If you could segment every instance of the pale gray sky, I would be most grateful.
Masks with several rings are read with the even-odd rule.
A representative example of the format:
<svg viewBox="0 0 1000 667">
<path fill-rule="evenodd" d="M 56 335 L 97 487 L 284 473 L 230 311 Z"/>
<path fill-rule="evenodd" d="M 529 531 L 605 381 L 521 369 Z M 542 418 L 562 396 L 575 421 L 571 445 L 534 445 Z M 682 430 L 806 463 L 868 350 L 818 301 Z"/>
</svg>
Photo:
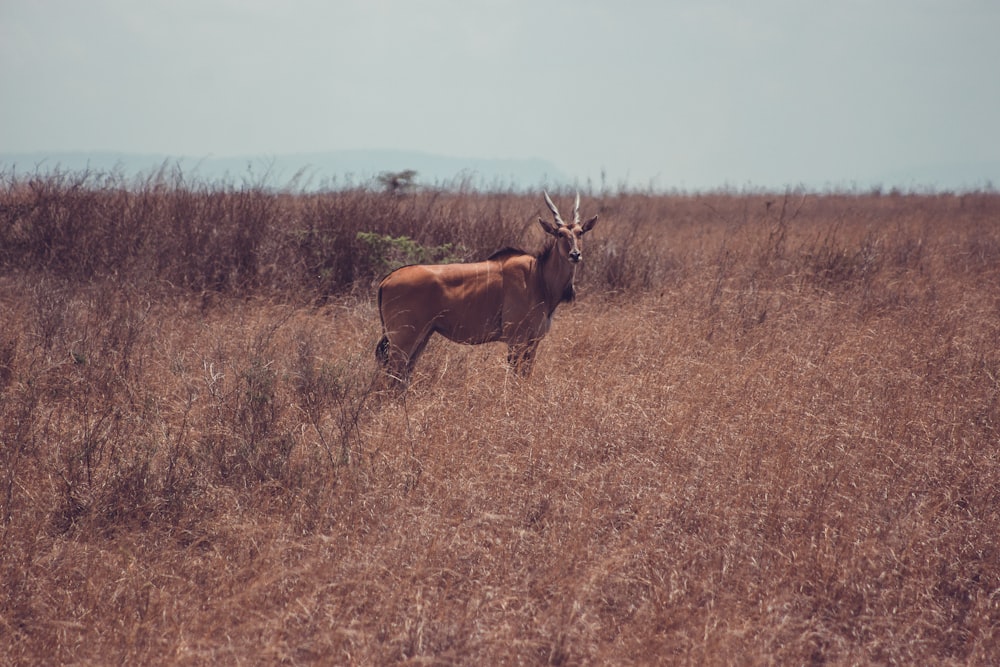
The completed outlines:
<svg viewBox="0 0 1000 667">
<path fill-rule="evenodd" d="M 0 0 L 0 152 L 53 151 L 114 151 L 196 156 L 268 155 L 347 149 L 399 149 L 470 158 L 543 158 L 574 178 L 656 185 L 662 188 L 846 184 L 932 178 L 943 169 L 961 170 L 964 177 L 1000 185 L 1000 6 L 996 0 L 655 0 L 375 0 L 143 0 Z"/>
</svg>

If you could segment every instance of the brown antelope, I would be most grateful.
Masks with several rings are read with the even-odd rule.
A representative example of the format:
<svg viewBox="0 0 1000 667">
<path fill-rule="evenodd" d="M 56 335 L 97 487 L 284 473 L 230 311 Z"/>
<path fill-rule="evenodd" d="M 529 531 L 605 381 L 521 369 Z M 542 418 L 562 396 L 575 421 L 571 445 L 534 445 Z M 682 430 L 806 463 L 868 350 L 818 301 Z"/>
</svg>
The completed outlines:
<svg viewBox="0 0 1000 667">
<path fill-rule="evenodd" d="M 432 334 L 436 332 L 455 342 L 469 344 L 504 342 L 508 345 L 508 363 L 523 376 L 530 374 L 537 347 L 550 328 L 553 314 L 558 304 L 575 299 L 574 281 L 577 265 L 582 260 L 581 237 L 595 227 L 597 215 L 580 224 L 580 196 L 576 196 L 572 223 L 566 224 L 548 194 L 544 193 L 545 202 L 554 217 L 554 224 L 539 218 L 543 230 L 552 238 L 537 256 L 512 248 L 502 249 L 481 262 L 437 265 L 412 265 L 395 270 L 382 280 L 378 289 L 378 303 L 384 334 L 376 348 L 376 357 L 390 376 L 405 385 L 416 362 Z"/>
</svg>

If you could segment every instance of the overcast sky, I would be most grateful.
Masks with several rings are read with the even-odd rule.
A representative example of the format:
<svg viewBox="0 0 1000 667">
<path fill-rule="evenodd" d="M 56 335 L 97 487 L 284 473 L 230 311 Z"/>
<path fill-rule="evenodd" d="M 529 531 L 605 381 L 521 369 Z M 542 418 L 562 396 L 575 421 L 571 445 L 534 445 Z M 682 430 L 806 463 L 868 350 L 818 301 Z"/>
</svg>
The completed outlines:
<svg viewBox="0 0 1000 667">
<path fill-rule="evenodd" d="M 346 149 L 399 149 L 470 158 L 542 158 L 574 178 L 650 184 L 663 188 L 847 184 L 913 178 L 946 166 L 1000 186 L 1000 3 L 996 0 L 614 0 L 292 0 L 0 0 L 0 152 L 51 151 L 114 151 L 194 156 L 272 155 Z"/>
</svg>

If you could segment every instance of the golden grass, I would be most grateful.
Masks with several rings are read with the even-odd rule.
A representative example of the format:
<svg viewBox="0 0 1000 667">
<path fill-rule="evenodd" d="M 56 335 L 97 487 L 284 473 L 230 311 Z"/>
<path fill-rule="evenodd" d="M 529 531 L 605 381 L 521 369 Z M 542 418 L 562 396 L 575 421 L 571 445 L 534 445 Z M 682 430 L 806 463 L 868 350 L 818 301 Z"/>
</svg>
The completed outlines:
<svg viewBox="0 0 1000 667">
<path fill-rule="evenodd" d="M 0 653 L 11 663 L 567 664 L 812 663 L 992 664 L 1000 659 L 1000 199 L 981 193 L 967 196 L 795 196 L 769 204 L 767 196 L 610 197 L 600 200 L 602 221 L 585 247 L 579 301 L 560 308 L 531 378 L 522 382 L 505 369 L 503 348 L 431 342 L 404 399 L 371 390 L 378 319 L 369 291 L 359 288 L 322 302 L 259 290 L 210 296 L 128 282 L 78 283 L 9 266 L 0 278 L 0 330 L 0 520 Z M 449 206 L 482 206 L 475 194 Z"/>
</svg>

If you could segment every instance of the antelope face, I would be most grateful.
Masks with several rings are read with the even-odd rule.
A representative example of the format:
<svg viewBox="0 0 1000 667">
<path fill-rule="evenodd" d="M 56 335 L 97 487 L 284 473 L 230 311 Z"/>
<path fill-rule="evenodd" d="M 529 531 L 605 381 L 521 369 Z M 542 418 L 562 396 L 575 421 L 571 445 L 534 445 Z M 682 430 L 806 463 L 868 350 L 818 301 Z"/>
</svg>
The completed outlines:
<svg viewBox="0 0 1000 667">
<path fill-rule="evenodd" d="M 562 219 L 556 207 L 546 192 L 544 196 L 547 205 L 554 215 L 555 222 L 551 223 L 539 217 L 539 222 L 545 231 L 556 238 L 559 255 L 574 265 L 582 260 L 582 246 L 581 239 L 583 235 L 591 230 L 596 224 L 598 216 L 596 215 L 581 225 L 579 211 L 580 198 L 577 193 L 573 214 L 573 222 L 569 225 Z"/>
<path fill-rule="evenodd" d="M 560 256 L 564 257 L 570 262 L 574 264 L 578 263 L 582 258 L 582 247 L 581 238 L 584 232 L 580 225 L 574 225 L 571 227 L 567 226 L 563 226 L 556 229 L 554 234 L 558 240 L 557 243 Z"/>
</svg>

